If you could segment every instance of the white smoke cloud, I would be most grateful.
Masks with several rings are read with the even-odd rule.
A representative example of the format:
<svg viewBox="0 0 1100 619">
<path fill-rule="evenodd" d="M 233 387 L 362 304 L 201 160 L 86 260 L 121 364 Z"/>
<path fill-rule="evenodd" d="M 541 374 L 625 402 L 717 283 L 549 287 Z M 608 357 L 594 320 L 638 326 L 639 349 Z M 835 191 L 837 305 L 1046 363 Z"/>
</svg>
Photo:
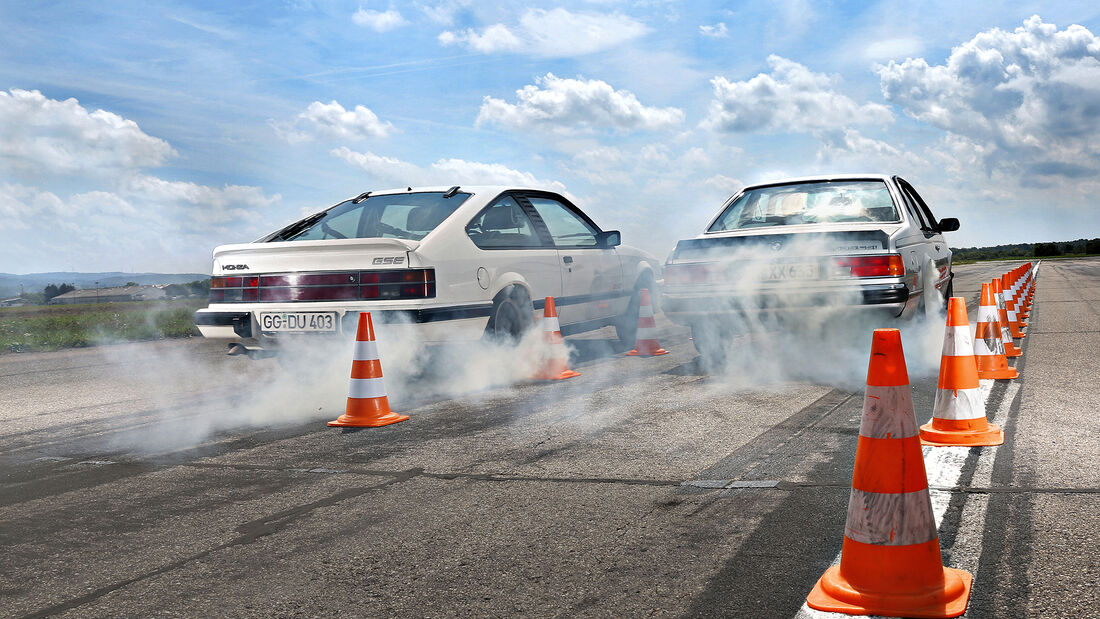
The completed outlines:
<svg viewBox="0 0 1100 619">
<path fill-rule="evenodd" d="M 15 169 L 41 176 L 53 174 L 95 176 L 114 174 L 161 165 L 177 153 L 167 142 L 144 133 L 136 122 L 101 109 L 90 112 L 73 98 L 61 101 L 48 98 L 38 91 L 12 89 L 7 92 L 0 91 L 0 125 L 5 129 L 0 135 L 0 156 Z"/>
<path fill-rule="evenodd" d="M 840 129 L 857 124 L 885 124 L 893 121 L 893 115 L 886 106 L 869 102 L 862 104 L 837 91 L 837 78 L 811 71 L 803 65 L 772 54 L 767 60 L 772 69 L 772 73 L 762 73 L 746 81 L 731 81 L 721 75 L 712 79 L 714 96 L 709 113 L 701 126 L 721 132 L 757 132 L 774 131 L 811 133 L 816 131 Z"/>
<path fill-rule="evenodd" d="M 517 103 L 513 104 L 489 96 L 485 97 L 477 118 L 477 126 L 492 124 L 514 130 L 544 128 L 552 130 L 571 131 L 581 128 L 608 128 L 624 130 L 656 130 L 681 124 L 685 115 L 679 108 L 660 108 L 644 106 L 632 92 L 617 90 L 604 81 L 560 78 L 551 73 L 536 79 L 536 84 L 526 86 L 516 91 Z"/>
<path fill-rule="evenodd" d="M 489 25 L 479 31 L 471 28 L 463 31 L 444 31 L 437 38 L 442 45 L 460 45 L 472 51 L 489 54 L 508 52 L 547 58 L 580 56 L 608 49 L 644 35 L 650 31 L 647 26 L 627 16 L 616 13 L 611 14 L 572 12 L 562 8 L 548 9 L 528 9 L 520 17 L 518 24 L 508 25 L 501 23 Z"/>
<path fill-rule="evenodd" d="M 989 173 L 996 171 L 1023 177 L 1047 177 L 1078 178 L 1100 174 L 1100 39 L 1082 26 L 1072 25 L 1061 31 L 1035 15 L 1011 32 L 993 28 L 956 47 L 943 65 L 931 65 L 921 57 L 876 67 L 885 99 L 901 107 L 907 115 L 949 132 L 945 145 L 950 152 L 976 162 Z"/>
</svg>

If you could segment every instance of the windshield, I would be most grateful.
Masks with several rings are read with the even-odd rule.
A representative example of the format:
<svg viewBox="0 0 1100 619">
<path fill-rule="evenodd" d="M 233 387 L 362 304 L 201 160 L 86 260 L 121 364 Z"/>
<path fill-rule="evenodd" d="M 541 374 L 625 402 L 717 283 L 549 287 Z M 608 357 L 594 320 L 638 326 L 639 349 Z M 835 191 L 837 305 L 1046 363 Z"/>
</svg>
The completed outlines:
<svg viewBox="0 0 1100 619">
<path fill-rule="evenodd" d="M 784 225 L 836 222 L 896 222 L 900 220 L 886 184 L 882 181 L 835 181 L 792 184 L 757 188 L 746 191 L 723 211 L 707 231 L 712 232 Z"/>
<path fill-rule="evenodd" d="M 467 193 L 457 193 L 447 199 L 442 192 L 415 193 L 369 196 L 358 203 L 351 200 L 339 204 L 323 212 L 312 215 L 272 235 L 267 242 L 356 238 L 393 238 L 409 240 L 420 240 L 433 230 L 457 209 L 471 194 Z"/>
</svg>

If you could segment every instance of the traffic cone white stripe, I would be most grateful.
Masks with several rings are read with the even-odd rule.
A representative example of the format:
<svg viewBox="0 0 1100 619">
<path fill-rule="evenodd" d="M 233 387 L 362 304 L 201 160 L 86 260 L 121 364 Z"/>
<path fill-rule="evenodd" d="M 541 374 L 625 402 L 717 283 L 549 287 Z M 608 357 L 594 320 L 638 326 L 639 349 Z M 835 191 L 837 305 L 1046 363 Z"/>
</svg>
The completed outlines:
<svg viewBox="0 0 1100 619">
<path fill-rule="evenodd" d="M 636 331 L 636 339 L 639 340 L 656 339 L 657 333 L 656 328 L 652 327 L 638 327 Z"/>
<path fill-rule="evenodd" d="M 964 420 L 985 417 L 985 409 L 983 400 L 980 393 L 980 388 L 972 389 L 938 389 L 936 394 L 933 417 L 941 419 Z"/>
<path fill-rule="evenodd" d="M 348 397 L 360 399 L 382 397 L 387 395 L 384 384 L 383 378 L 378 378 L 356 379 L 357 378 L 350 379 Z"/>
<path fill-rule="evenodd" d="M 559 321 L 557 317 L 544 317 L 542 321 L 543 331 L 546 332 L 553 332 L 560 331 Z"/>
<path fill-rule="evenodd" d="M 845 530 L 845 534 L 849 539 L 867 544 L 891 546 L 901 546 L 925 543 L 937 538 L 937 531 L 927 487 L 915 491 L 900 493 L 879 493 L 862 491 L 853 487 L 851 491 Z"/>
<path fill-rule="evenodd" d="M 643 305 L 639 307 L 639 318 L 654 318 L 654 313 L 651 305 Z"/>
<path fill-rule="evenodd" d="M 968 326 L 946 326 L 945 337 L 942 352 L 942 356 L 969 356 L 973 355 L 973 340 Z"/>
<path fill-rule="evenodd" d="M 883 386 L 867 385 L 859 435 L 868 438 L 906 438 L 918 435 L 915 417 L 912 413 L 913 407 L 912 396 L 908 386 Z M 911 411 L 908 415 L 900 414 L 899 411 Z"/>
<path fill-rule="evenodd" d="M 353 353 L 353 361 L 371 361 L 380 359 L 376 341 L 356 341 Z"/>
</svg>

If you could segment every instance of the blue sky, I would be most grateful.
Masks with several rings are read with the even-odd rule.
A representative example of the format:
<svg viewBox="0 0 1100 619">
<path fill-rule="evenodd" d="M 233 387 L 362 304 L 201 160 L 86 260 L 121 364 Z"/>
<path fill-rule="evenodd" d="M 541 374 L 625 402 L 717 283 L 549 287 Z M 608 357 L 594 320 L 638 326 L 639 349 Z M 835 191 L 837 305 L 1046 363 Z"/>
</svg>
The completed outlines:
<svg viewBox="0 0 1100 619">
<path fill-rule="evenodd" d="M 807 2 L 585 1 L 545 4 L 424 0 L 411 2 L 1 3 L 0 19 L 0 272 L 83 271 L 208 271 L 214 245 L 251 240 L 282 224 L 366 190 L 421 184 L 525 184 L 565 191 L 606 229 L 622 229 L 626 241 L 664 258 L 677 239 L 696 235 L 728 196 L 743 184 L 805 174 L 879 171 L 899 174 L 914 183 L 939 217 L 958 216 L 963 228 L 948 238 L 954 247 L 1100 237 L 1100 10 L 1094 2 L 1020 3 Z"/>
</svg>

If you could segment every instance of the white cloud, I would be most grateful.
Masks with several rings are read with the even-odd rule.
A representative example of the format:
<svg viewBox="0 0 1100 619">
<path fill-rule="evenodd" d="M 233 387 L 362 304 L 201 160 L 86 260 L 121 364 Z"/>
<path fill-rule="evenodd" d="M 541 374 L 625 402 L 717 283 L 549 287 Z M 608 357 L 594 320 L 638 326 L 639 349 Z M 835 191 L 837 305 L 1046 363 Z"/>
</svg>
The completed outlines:
<svg viewBox="0 0 1100 619">
<path fill-rule="evenodd" d="M 388 31 L 408 24 L 409 22 L 396 10 L 379 11 L 360 8 L 353 15 L 353 22 L 359 25 L 373 30 L 380 33 Z"/>
<path fill-rule="evenodd" d="M 381 121 L 373 111 L 359 104 L 349 111 L 335 100 L 327 104 L 315 101 L 287 127 L 271 121 L 270 123 L 280 135 L 292 143 L 309 140 L 317 136 L 342 140 L 362 140 L 387 137 L 395 131 L 391 123 Z"/>
<path fill-rule="evenodd" d="M 62 101 L 47 98 L 41 92 L 13 89 L 8 92 L 0 91 L 0 126 L 5 127 L 0 137 L 0 157 L 8 161 L 13 168 L 40 176 L 51 174 L 70 174 L 95 175 L 159 166 L 176 153 L 166 141 L 148 135 L 141 130 L 137 123 L 102 109 L 90 112 L 72 98 Z"/>
<path fill-rule="evenodd" d="M 865 45 L 863 49 L 863 55 L 865 59 L 875 61 L 912 57 L 920 53 L 923 49 L 923 43 L 919 38 L 910 36 L 893 37 L 876 40 Z"/>
<path fill-rule="evenodd" d="M 861 104 L 835 90 L 837 79 L 826 74 L 814 73 L 803 65 L 772 54 L 767 60 L 772 69 L 770 74 L 762 73 L 746 81 L 732 82 L 721 76 L 712 79 L 714 94 L 709 113 L 702 126 L 723 132 L 771 131 L 811 133 L 824 130 L 835 130 L 854 124 L 889 123 L 894 116 L 886 106 L 870 102 Z"/>
<path fill-rule="evenodd" d="M 707 37 L 716 38 L 724 38 L 728 37 L 728 28 L 724 22 L 718 22 L 717 24 L 711 25 L 700 25 L 699 28 L 700 34 Z"/>
<path fill-rule="evenodd" d="M 959 156 L 968 157 L 990 173 L 998 169 L 1029 180 L 1038 177 L 1077 178 L 1100 175 L 1100 40 L 1084 27 L 1073 24 L 1060 32 L 1055 25 L 1044 23 L 1039 16 L 1032 16 L 1011 34 L 996 28 L 979 34 L 954 49 L 944 65 L 930 65 L 923 57 L 876 67 L 886 100 L 901 107 L 907 115 L 951 133 L 948 148 Z"/>
<path fill-rule="evenodd" d="M 549 9 L 528 9 L 520 17 L 518 24 L 508 25 L 500 23 L 490 25 L 480 30 L 444 31 L 437 38 L 442 45 L 461 45 L 473 51 L 483 53 L 511 52 L 540 57 L 566 57 L 579 56 L 605 50 L 642 36 L 650 31 L 647 26 L 627 16 L 616 13 L 575 13 L 561 8 Z"/>
<path fill-rule="evenodd" d="M 532 173 L 515 170 L 498 163 L 485 163 L 468 161 L 460 159 L 440 159 L 426 168 L 394 158 L 382 156 L 369 152 L 355 152 L 343 146 L 332 150 L 331 154 L 368 173 L 378 182 L 393 187 L 422 185 L 483 184 L 495 184 L 542 188 L 560 192 L 565 192 L 565 185 L 558 181 L 548 181 L 535 177 Z"/>
<path fill-rule="evenodd" d="M 428 4 L 417 2 L 416 6 L 429 20 L 442 25 L 449 25 L 453 23 L 456 14 L 470 5 L 472 0 L 446 0 L 442 2 L 436 2 Z"/>
<path fill-rule="evenodd" d="M 569 132 L 578 128 L 596 129 L 645 130 L 662 129 L 680 124 L 685 116 L 679 108 L 660 108 L 644 106 L 632 92 L 616 89 L 602 80 L 564 79 L 549 73 L 536 79 L 536 83 L 516 91 L 517 103 L 513 104 L 488 96 L 484 98 L 477 120 L 477 126 L 492 124 L 515 130 L 525 130 L 538 127 Z"/>
</svg>

